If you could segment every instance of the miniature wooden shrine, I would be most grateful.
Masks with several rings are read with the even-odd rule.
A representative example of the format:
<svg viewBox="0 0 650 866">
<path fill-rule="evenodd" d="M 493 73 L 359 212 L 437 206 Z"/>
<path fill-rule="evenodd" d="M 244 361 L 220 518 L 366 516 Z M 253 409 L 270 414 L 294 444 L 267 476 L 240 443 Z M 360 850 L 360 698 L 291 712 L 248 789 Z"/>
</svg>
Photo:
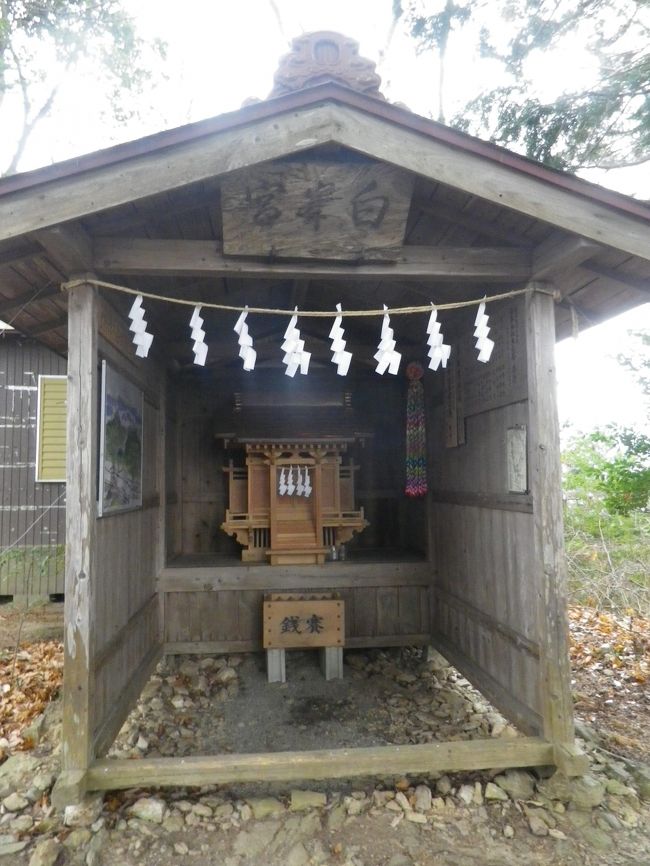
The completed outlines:
<svg viewBox="0 0 650 866">
<path fill-rule="evenodd" d="M 228 476 L 228 506 L 222 528 L 242 545 L 242 562 L 269 561 L 271 565 L 306 564 L 322 564 L 332 546 L 337 549 L 368 525 L 362 508 L 355 508 L 355 473 L 358 468 L 350 457 L 345 461 L 347 448 L 366 435 L 355 430 L 355 420 L 347 395 L 327 399 L 317 394 L 312 405 L 304 405 L 305 396 L 301 393 L 298 404 L 290 399 L 287 406 L 277 406 L 278 396 L 269 401 L 268 395 L 246 396 L 245 406 L 241 395 L 236 395 L 236 408 L 233 417 L 237 433 L 216 433 L 229 446 L 245 452 L 245 466 L 232 459 L 224 469 Z M 292 428 L 299 432 L 291 436 L 285 435 Z M 264 435 L 255 433 L 261 426 L 266 430 Z"/>
</svg>

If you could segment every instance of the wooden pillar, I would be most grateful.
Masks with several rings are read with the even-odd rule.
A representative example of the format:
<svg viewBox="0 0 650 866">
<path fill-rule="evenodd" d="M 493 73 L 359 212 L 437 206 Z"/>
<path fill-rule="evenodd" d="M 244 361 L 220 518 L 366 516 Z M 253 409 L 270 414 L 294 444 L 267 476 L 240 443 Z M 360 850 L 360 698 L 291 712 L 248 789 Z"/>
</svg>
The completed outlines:
<svg viewBox="0 0 650 866">
<path fill-rule="evenodd" d="M 554 300 L 545 286 L 531 284 L 526 300 L 527 362 L 529 398 L 529 483 L 533 500 L 534 540 L 534 579 L 537 591 L 541 674 L 540 683 L 544 736 L 558 748 L 556 754 L 565 753 L 574 741 L 573 709 L 570 688 L 570 673 L 566 603 L 566 563 L 564 549 L 560 453 L 554 358 L 555 331 L 554 318 Z"/>
<path fill-rule="evenodd" d="M 96 288 L 84 283 L 70 291 L 68 297 L 67 474 L 66 507 L 66 541 L 64 667 L 62 744 L 62 773 L 53 798 L 57 807 L 78 799 L 84 794 L 86 771 L 93 759 L 93 637 L 95 610 L 95 545 L 97 489 L 97 418 L 98 396 L 97 309 Z"/>
</svg>

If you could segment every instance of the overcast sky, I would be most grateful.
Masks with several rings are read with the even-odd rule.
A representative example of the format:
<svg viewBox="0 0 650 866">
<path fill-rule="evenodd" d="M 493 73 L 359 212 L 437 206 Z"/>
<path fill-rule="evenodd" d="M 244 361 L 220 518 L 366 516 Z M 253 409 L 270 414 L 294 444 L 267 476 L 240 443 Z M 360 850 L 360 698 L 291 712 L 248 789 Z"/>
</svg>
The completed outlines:
<svg viewBox="0 0 650 866">
<path fill-rule="evenodd" d="M 264 98 L 271 88 L 273 73 L 291 38 L 309 30 L 334 29 L 359 40 L 362 55 L 378 61 L 385 95 L 424 115 L 435 116 L 435 64 L 432 55 L 417 55 L 411 39 L 398 27 L 388 47 L 392 0 L 275 0 L 281 22 L 269 0 L 239 0 L 235 3 L 212 0 L 183 0 L 182 4 L 165 0 L 123 0 L 146 38 L 163 38 L 169 45 L 164 79 L 146 93 L 140 118 L 121 128 L 108 128 L 93 69 L 81 69 L 62 86 L 56 113 L 40 127 L 19 168 L 24 170 L 168 127 L 237 109 L 248 96 Z M 558 345 L 557 354 L 561 419 L 584 430 L 613 421 L 639 425 L 647 421 L 645 407 L 629 373 L 622 370 L 614 358 L 629 349 L 628 330 L 650 330 L 650 303 L 630 313 Z M 476 81 L 499 83 L 497 65 L 475 56 L 471 32 L 464 37 L 453 37 L 450 43 L 447 79 L 450 83 L 447 110 L 448 117 L 476 93 Z M 535 71 L 543 98 L 558 96 L 567 80 L 574 86 L 587 81 L 595 63 L 577 39 L 554 56 L 540 55 L 531 59 L 531 71 Z M 650 171 L 646 167 L 615 172 L 589 172 L 589 180 L 650 200 Z M 0 160 L 6 154 L 16 131 L 9 123 L 0 134 Z"/>
</svg>

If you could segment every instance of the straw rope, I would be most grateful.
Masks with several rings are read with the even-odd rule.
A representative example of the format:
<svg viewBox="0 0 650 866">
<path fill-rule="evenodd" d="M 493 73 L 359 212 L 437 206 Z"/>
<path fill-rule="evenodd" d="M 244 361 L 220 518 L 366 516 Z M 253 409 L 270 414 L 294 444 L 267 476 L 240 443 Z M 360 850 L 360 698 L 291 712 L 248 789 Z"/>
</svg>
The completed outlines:
<svg viewBox="0 0 650 866">
<path fill-rule="evenodd" d="M 444 311 L 477 306 L 482 302 L 489 303 L 519 296 L 531 292 L 530 287 L 468 300 L 438 304 L 431 303 L 426 305 L 397 307 L 397 308 L 362 310 L 325 311 L 299 310 L 300 318 L 331 318 L 336 316 L 349 317 L 368 317 L 404 315 L 430 313 L 433 308 Z M 82 285 L 90 285 L 135 296 L 139 295 L 150 300 L 193 307 L 238 313 L 247 312 L 251 314 L 262 315 L 291 316 L 296 310 L 230 305 L 177 298 L 146 292 L 128 287 L 90 278 L 85 278 L 62 283 L 62 291 L 68 291 Z M 554 291 L 535 287 L 534 291 L 556 296 Z"/>
</svg>

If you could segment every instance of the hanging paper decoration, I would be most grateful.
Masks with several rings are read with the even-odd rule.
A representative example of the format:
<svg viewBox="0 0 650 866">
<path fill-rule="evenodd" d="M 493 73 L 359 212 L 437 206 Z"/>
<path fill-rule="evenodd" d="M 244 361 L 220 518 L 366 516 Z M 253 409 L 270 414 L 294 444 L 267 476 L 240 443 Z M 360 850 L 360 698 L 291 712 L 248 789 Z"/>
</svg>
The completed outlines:
<svg viewBox="0 0 650 866">
<path fill-rule="evenodd" d="M 426 442 L 425 425 L 424 392 L 421 380 L 424 373 L 423 367 L 418 362 L 413 362 L 408 365 L 406 372 L 409 382 L 407 397 L 406 442 L 406 484 L 405 489 L 406 495 L 414 498 L 425 496 L 427 492 Z"/>
<path fill-rule="evenodd" d="M 301 496 L 304 494 L 304 484 L 300 468 L 299 466 L 297 470 L 296 494 L 296 495 Z"/>
<path fill-rule="evenodd" d="M 238 343 L 240 347 L 239 356 L 243 361 L 243 369 L 248 372 L 252 371 L 255 366 L 257 354 L 253 346 L 253 340 L 249 332 L 246 320 L 248 313 L 247 307 L 240 315 L 233 329 L 238 334 Z"/>
<path fill-rule="evenodd" d="M 287 491 L 287 486 L 285 469 L 283 467 L 280 472 L 278 488 L 278 492 L 280 496 L 286 495 Z"/>
<path fill-rule="evenodd" d="M 441 330 L 441 324 L 437 320 L 437 310 L 433 306 L 426 329 L 428 335 L 427 344 L 429 348 L 428 356 L 430 360 L 428 367 L 436 372 L 441 364 L 445 369 L 451 352 L 451 346 L 443 343 L 444 339 Z"/>
<path fill-rule="evenodd" d="M 344 334 L 344 330 L 341 325 L 342 321 L 342 316 L 338 315 L 335 319 L 334 324 L 330 330 L 329 337 L 332 341 L 331 348 L 332 354 L 332 362 L 337 365 L 337 374 L 341 376 L 347 375 L 352 357 L 351 353 L 345 350 L 346 342 L 343 338 Z M 341 303 L 337 303 L 336 308 L 339 313 L 342 311 Z"/>
<path fill-rule="evenodd" d="M 293 467 L 290 466 L 288 471 L 287 484 L 287 494 L 291 496 L 295 493 L 296 486 L 293 479 Z"/>
<path fill-rule="evenodd" d="M 401 360 L 401 354 L 395 351 L 396 342 L 394 339 L 394 332 L 390 325 L 390 318 L 387 312 L 383 316 L 379 347 L 373 358 L 377 361 L 376 372 L 382 375 L 387 371 L 391 374 L 396 375 L 398 371 Z M 383 305 L 384 310 L 387 311 L 386 305 Z"/>
<path fill-rule="evenodd" d="M 144 318 L 143 299 L 142 295 L 138 295 L 133 303 L 128 315 L 131 320 L 131 324 L 129 328 L 133 333 L 133 342 L 136 347 L 136 356 L 146 358 L 153 341 L 153 334 L 147 332 L 147 323 Z"/>
<path fill-rule="evenodd" d="M 475 321 L 474 337 L 476 338 L 476 347 L 479 351 L 478 360 L 484 363 L 488 363 L 494 347 L 494 343 L 488 336 L 490 329 L 488 325 L 489 316 L 485 314 L 486 301 L 482 301 L 479 307 Z"/>
<path fill-rule="evenodd" d="M 207 355 L 208 347 L 205 341 L 205 332 L 202 328 L 204 321 L 200 315 L 201 305 L 196 305 L 193 312 L 190 322 L 191 333 L 191 337 L 194 342 L 192 350 L 194 354 L 194 363 L 204 367 Z"/>
<path fill-rule="evenodd" d="M 284 334 L 284 341 L 281 348 L 285 354 L 282 363 L 286 365 L 285 375 L 293 377 L 299 368 L 302 375 L 307 375 L 311 354 L 304 350 L 304 341 L 300 337 L 300 330 L 296 327 L 297 321 L 297 315 L 294 313 Z M 297 306 L 294 311 L 297 313 Z"/>
<path fill-rule="evenodd" d="M 311 485 L 309 471 L 307 467 L 305 467 L 304 479 L 303 486 L 303 495 L 307 498 L 309 498 L 312 492 L 312 487 Z"/>
</svg>

